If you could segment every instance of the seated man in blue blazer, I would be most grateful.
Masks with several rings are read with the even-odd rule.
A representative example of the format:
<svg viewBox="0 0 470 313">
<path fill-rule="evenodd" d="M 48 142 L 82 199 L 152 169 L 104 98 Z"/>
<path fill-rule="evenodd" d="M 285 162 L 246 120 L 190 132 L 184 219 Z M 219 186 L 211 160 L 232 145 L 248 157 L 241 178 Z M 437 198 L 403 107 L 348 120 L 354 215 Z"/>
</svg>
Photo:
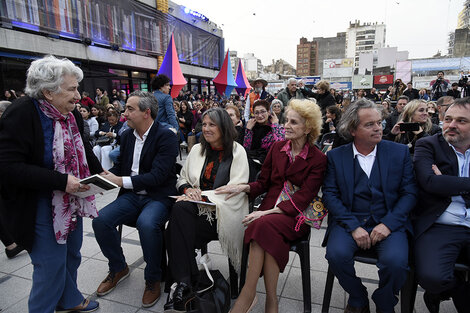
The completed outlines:
<svg viewBox="0 0 470 313">
<path fill-rule="evenodd" d="M 130 275 L 120 243 L 120 238 L 116 228 L 119 224 L 135 224 L 138 230 L 144 258 L 146 265 L 144 276 L 146 282 L 142 301 L 143 307 L 150 307 L 156 303 L 161 294 L 160 285 L 162 273 L 161 269 L 162 249 L 162 229 L 169 216 L 169 210 L 171 206 L 171 200 L 168 196 L 176 194 L 176 175 L 174 171 L 174 167 L 178 151 L 178 142 L 175 133 L 168 127 L 155 120 L 158 110 L 157 99 L 149 92 L 136 91 L 129 95 L 124 114 L 131 129 L 126 130 L 121 136 L 121 151 L 117 162 L 104 177 L 117 184 L 121 189 L 117 199 L 102 209 L 92 223 L 96 239 L 104 255 L 109 261 L 109 273 L 99 286 L 97 290 L 97 295 L 102 296 L 112 291 L 118 283 Z"/>
<path fill-rule="evenodd" d="M 431 313 L 438 313 L 440 301 L 451 297 L 458 312 L 470 312 L 470 285 L 454 273 L 455 262 L 470 264 L 470 179 L 469 175 L 470 159 L 470 98 L 468 98 L 458 99 L 444 112 L 443 133 L 420 139 L 416 145 L 414 159 L 415 171 L 419 189 L 419 197 L 418 204 L 413 212 L 416 270 L 418 281 L 425 290 L 424 299 L 426 305 Z"/>
<path fill-rule="evenodd" d="M 340 284 L 349 295 L 349 300 L 344 312 L 349 313 L 361 312 L 366 313 L 370 312 L 367 290 L 355 273 L 353 256 L 358 249 L 366 250 L 374 248 L 378 254 L 379 288 L 371 295 L 378 312 L 388 313 L 393 312 L 398 300 L 396 296 L 406 280 L 408 268 L 408 242 L 407 233 L 412 231 L 408 214 L 415 204 L 417 191 L 408 146 L 382 140 L 382 114 L 376 104 L 369 100 L 363 99 L 357 101 L 347 109 L 338 126 L 338 130 L 345 139 L 353 142 L 332 150 L 327 154 L 328 164 L 323 189 L 323 200 L 330 213 L 328 227 L 324 243 L 327 243 L 326 256 L 331 269 L 338 279 Z"/>
</svg>

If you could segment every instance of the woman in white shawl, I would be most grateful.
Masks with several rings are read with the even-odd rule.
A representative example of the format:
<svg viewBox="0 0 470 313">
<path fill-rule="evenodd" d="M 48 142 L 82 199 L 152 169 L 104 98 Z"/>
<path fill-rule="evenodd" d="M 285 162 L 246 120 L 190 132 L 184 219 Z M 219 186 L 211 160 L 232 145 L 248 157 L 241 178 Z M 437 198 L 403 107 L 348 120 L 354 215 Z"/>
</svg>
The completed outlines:
<svg viewBox="0 0 470 313">
<path fill-rule="evenodd" d="M 220 108 L 214 108 L 206 111 L 202 116 L 202 132 L 201 143 L 194 146 L 189 154 L 177 183 L 177 187 L 181 195 L 173 206 L 167 233 L 167 244 L 171 274 L 177 286 L 172 298 L 164 307 L 172 307 L 176 310 L 186 311 L 186 305 L 194 296 L 193 287 L 197 281 L 199 272 L 196 263 L 194 250 L 213 240 L 219 240 L 223 252 L 228 255 L 235 269 L 239 271 L 242 253 L 244 229 L 242 222 L 244 216 L 248 214 L 248 199 L 246 194 L 242 193 L 226 201 L 225 195 L 216 195 L 213 190 L 222 185 L 248 183 L 249 173 L 247 157 L 244 148 L 236 142 L 237 132 L 227 112 Z M 197 204 L 190 201 L 198 201 L 209 202 L 214 205 Z"/>
</svg>

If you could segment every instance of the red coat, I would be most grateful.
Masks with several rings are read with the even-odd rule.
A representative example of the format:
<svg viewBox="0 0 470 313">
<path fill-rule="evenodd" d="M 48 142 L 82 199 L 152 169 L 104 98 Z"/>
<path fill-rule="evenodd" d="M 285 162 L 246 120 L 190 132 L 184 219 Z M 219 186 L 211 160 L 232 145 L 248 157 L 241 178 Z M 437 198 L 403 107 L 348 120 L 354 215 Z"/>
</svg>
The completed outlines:
<svg viewBox="0 0 470 313">
<path fill-rule="evenodd" d="M 308 153 L 305 160 L 297 156 L 291 165 L 288 156 L 282 149 L 287 141 L 280 141 L 273 144 L 263 164 L 258 180 L 250 184 L 250 200 L 263 193 L 267 192 L 259 209 L 265 211 L 273 208 L 286 180 L 289 180 L 292 184 L 301 187 L 291 198 L 300 210 L 304 210 L 318 193 L 323 181 L 327 163 L 326 157 L 318 148 L 309 146 Z M 284 201 L 277 205 L 286 214 L 270 214 L 262 217 L 249 224 L 245 232 L 245 243 L 255 240 L 261 247 L 275 258 L 282 272 L 287 263 L 289 255 L 289 242 L 301 237 L 307 232 L 310 226 L 303 224 L 298 233 L 294 229 L 296 222 L 296 217 L 299 213 L 289 201 Z"/>
</svg>

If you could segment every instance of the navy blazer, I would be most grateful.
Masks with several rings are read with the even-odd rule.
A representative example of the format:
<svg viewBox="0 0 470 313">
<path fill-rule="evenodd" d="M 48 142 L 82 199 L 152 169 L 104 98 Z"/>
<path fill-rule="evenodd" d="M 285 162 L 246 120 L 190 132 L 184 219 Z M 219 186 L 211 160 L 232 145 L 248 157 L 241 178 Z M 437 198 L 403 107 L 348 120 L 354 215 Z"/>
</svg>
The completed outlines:
<svg viewBox="0 0 470 313">
<path fill-rule="evenodd" d="M 470 178 L 466 177 L 459 177 L 459 172 L 457 156 L 454 151 L 445 140 L 441 133 L 435 135 L 426 137 L 419 140 L 416 143 L 414 158 L 414 164 L 419 190 L 419 198 L 417 206 L 412 212 L 412 219 L 416 238 L 428 229 L 447 208 L 451 202 L 451 196 L 465 195 L 470 193 Z M 443 175 L 435 175 L 431 167 L 435 163 Z"/>
<path fill-rule="evenodd" d="M 383 140 L 377 146 L 376 162 L 378 163 L 383 191 L 385 195 L 385 201 L 387 214 L 380 218 L 380 222 L 386 225 L 392 232 L 404 227 L 412 233 L 411 223 L 408 217 L 410 211 L 415 205 L 417 198 L 417 187 L 415 181 L 412 164 L 408 147 L 404 145 Z M 328 221 L 329 226 L 340 223 L 350 233 L 362 225 L 356 216 L 351 212 L 353 200 L 354 186 L 354 159 L 352 143 L 330 150 L 327 155 L 328 163 L 323 189 L 323 201 L 330 214 Z M 328 235 L 327 230 L 324 245 Z"/>
<path fill-rule="evenodd" d="M 132 191 L 137 192 L 145 190 L 152 199 L 158 201 L 169 198 L 168 196 L 177 194 L 176 187 L 176 174 L 174 170 L 176 159 L 178 155 L 178 139 L 174 132 L 155 120 L 149 132 L 141 153 L 139 167 L 139 175 L 131 176 L 133 186 L 133 190 L 121 188 L 119 195 Z M 120 176 L 130 176 L 133 159 L 135 140 L 134 129 L 128 129 L 122 134 L 121 139 L 120 155 L 117 163 L 109 170 L 114 174 Z"/>
</svg>

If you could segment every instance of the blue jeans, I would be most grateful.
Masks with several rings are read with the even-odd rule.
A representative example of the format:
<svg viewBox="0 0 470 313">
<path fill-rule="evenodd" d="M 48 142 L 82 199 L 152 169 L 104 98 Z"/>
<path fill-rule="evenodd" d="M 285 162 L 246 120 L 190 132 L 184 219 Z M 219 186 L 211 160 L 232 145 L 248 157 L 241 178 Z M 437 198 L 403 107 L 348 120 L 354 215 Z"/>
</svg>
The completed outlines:
<svg viewBox="0 0 470 313">
<path fill-rule="evenodd" d="M 76 281 L 77 279 L 77 270 L 81 262 L 81 257 L 80 250 L 82 243 L 83 236 L 82 219 L 78 216 L 75 231 L 70 232 L 66 244 L 58 244 L 55 238 L 53 227 L 51 202 L 51 198 L 39 198 L 35 226 L 35 234 L 34 243 L 30 255 L 34 269 L 33 271 L 32 286 L 28 304 L 30 313 L 39 312 L 54 312 L 57 305 L 63 308 L 72 308 L 80 304 L 84 298 L 78 289 Z"/>
<path fill-rule="evenodd" d="M 379 269 L 378 273 L 379 277 L 379 288 L 373 292 L 372 298 L 378 308 L 383 312 L 393 312 L 394 306 L 399 302 L 396 296 L 406 280 L 408 269 L 408 240 L 405 230 L 399 230 L 392 233 L 382 241 L 377 243 L 375 246 L 378 256 L 377 266 Z M 344 227 L 337 225 L 332 225 L 328 239 L 326 253 L 326 257 L 333 272 L 338 279 L 339 283 L 349 295 L 348 304 L 355 307 L 361 307 L 368 304 L 368 298 L 367 289 L 356 275 L 354 267 L 354 254 L 359 248 L 350 233 L 346 231 Z M 370 233 L 374 227 L 371 226 L 364 229 Z"/>
<path fill-rule="evenodd" d="M 109 261 L 109 270 L 114 273 L 122 271 L 126 266 L 125 258 L 121 246 L 121 240 L 116 227 L 121 224 L 126 224 L 135 225 L 138 231 L 143 252 L 144 259 L 147 264 L 144 273 L 144 277 L 146 281 L 154 282 L 161 281 L 162 272 L 161 269 L 161 259 L 163 243 L 163 238 L 162 230 L 168 218 L 168 210 L 171 204 L 171 200 L 156 201 L 145 195 L 139 195 L 133 192 L 127 192 L 99 211 L 99 217 L 94 219 L 92 224 L 95 234 L 96 239 L 104 255 Z"/>
<path fill-rule="evenodd" d="M 120 154 L 120 146 L 117 146 L 117 147 L 109 152 L 109 157 L 114 164 L 116 164 L 118 162 L 118 158 Z"/>
<path fill-rule="evenodd" d="M 196 143 L 199 143 L 199 139 L 202 134 L 202 132 L 199 132 L 195 134 L 195 135 L 196 139 Z M 194 135 L 194 133 L 190 132 L 189 134 L 188 132 L 188 136 L 190 136 Z"/>
</svg>

